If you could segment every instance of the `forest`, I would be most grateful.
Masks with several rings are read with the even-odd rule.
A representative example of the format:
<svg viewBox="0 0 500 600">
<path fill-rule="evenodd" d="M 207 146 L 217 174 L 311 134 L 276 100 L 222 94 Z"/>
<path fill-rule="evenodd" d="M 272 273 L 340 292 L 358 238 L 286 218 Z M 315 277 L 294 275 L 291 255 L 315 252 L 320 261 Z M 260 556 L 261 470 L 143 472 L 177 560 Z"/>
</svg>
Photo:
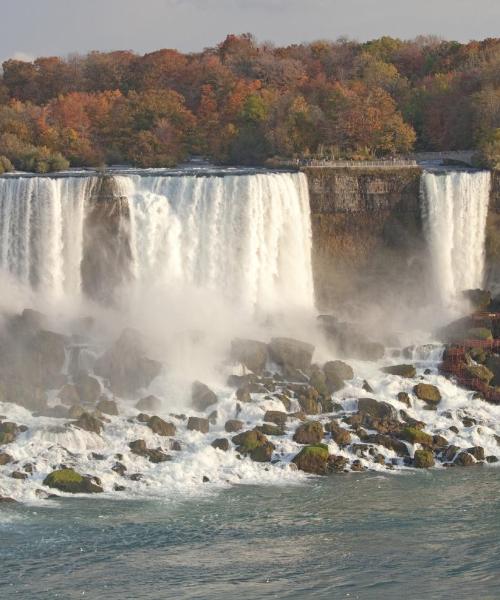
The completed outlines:
<svg viewBox="0 0 500 600">
<path fill-rule="evenodd" d="M 363 43 L 345 39 L 277 47 L 269 43 L 257 43 L 251 34 L 229 35 L 221 44 L 198 53 L 184 54 L 169 48 L 141 55 L 128 51 L 98 52 L 64 57 L 41 57 L 31 62 L 11 59 L 4 62 L 0 82 L 0 173 L 17 169 L 42 173 L 74 167 L 124 164 L 142 167 L 167 167 L 177 165 L 191 156 L 202 156 L 218 164 L 262 165 L 269 161 L 314 158 L 358 160 L 405 155 L 413 151 L 434 151 L 474 149 L 477 166 L 500 167 L 500 37 L 463 44 L 425 36 L 409 41 L 386 37 Z"/>
</svg>

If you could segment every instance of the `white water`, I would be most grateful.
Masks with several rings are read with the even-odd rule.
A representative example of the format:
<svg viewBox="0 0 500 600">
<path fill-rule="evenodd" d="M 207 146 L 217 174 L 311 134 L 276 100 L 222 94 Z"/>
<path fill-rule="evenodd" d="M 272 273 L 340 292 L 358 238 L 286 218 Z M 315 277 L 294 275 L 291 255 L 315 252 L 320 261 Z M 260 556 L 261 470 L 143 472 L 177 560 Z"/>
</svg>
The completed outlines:
<svg viewBox="0 0 500 600">
<path fill-rule="evenodd" d="M 251 310 L 255 307 L 268 311 L 296 308 L 313 309 L 314 301 L 311 261 L 311 230 L 307 182 L 304 174 L 259 174 L 217 177 L 120 176 L 116 178 L 122 194 L 130 198 L 132 246 L 135 276 L 142 287 L 160 283 L 176 286 L 192 285 L 214 292 L 223 292 L 225 298 Z"/>
<path fill-rule="evenodd" d="M 131 218 L 131 242 L 133 253 L 133 270 L 138 288 L 149 289 L 152 283 L 181 288 L 185 285 L 200 287 L 248 309 L 277 310 L 295 308 L 313 309 L 314 301 L 311 261 L 311 230 L 307 182 L 304 175 L 287 173 L 196 177 L 192 176 L 128 175 L 115 176 L 119 191 L 129 199 Z M 21 177 L 0 179 L 0 269 L 9 273 L 22 283 L 53 298 L 78 295 L 80 291 L 85 218 L 89 197 L 97 181 L 96 177 Z"/>
<path fill-rule="evenodd" d="M 484 282 L 485 244 L 485 231 L 489 199 L 490 183 L 490 172 L 453 172 L 441 174 L 427 172 L 423 174 L 421 183 L 424 226 L 430 254 L 432 272 L 436 293 L 443 305 L 450 305 L 456 300 L 461 291 L 468 289 L 481 288 Z"/>
<path fill-rule="evenodd" d="M 80 264 L 82 259 L 84 215 L 86 201 L 96 181 L 94 177 L 78 178 L 19 177 L 21 178 L 0 178 L 0 269 L 14 276 L 19 282 L 39 291 L 50 298 L 58 299 L 65 295 L 70 296 L 79 295 L 81 286 Z"/>
</svg>

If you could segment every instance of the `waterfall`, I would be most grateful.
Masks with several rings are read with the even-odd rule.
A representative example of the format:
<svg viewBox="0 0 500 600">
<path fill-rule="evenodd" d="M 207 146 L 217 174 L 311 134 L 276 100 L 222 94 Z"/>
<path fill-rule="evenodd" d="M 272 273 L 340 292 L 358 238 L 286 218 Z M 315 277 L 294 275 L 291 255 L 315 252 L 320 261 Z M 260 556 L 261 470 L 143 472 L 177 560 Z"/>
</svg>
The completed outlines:
<svg viewBox="0 0 500 600">
<path fill-rule="evenodd" d="M 81 274 L 80 267 L 83 249 L 83 235 L 85 204 L 96 179 L 92 177 L 78 178 L 18 177 L 20 178 L 0 178 L 0 269 L 9 273 L 22 283 L 33 288 L 52 298 L 79 295 L 81 287 Z"/>
<path fill-rule="evenodd" d="M 489 199 L 490 181 L 490 173 L 486 171 L 476 172 L 458 172 L 436 173 L 427 172 L 423 174 L 421 185 L 424 228 L 430 254 L 431 268 L 435 287 L 441 301 L 444 305 L 452 303 L 463 290 L 483 287 L 484 279 L 485 247 L 485 231 Z"/>
<path fill-rule="evenodd" d="M 130 272 L 137 286 L 148 290 L 152 284 L 192 286 L 218 294 L 240 306 L 270 311 L 294 308 L 313 308 L 314 302 L 311 256 L 311 229 L 307 180 L 303 174 L 271 173 L 215 176 L 145 174 L 113 175 L 114 194 L 129 201 L 126 216 L 130 221 L 124 229 L 130 237 L 131 259 Z M 99 240 L 93 238 L 91 202 L 100 202 L 99 190 L 94 194 L 99 177 L 20 177 L 0 178 L 0 267 L 31 287 L 55 297 L 78 294 L 90 287 L 82 284 L 82 260 Z M 100 279 L 107 275 L 95 269 L 87 269 Z M 119 242 L 112 239 L 105 242 L 116 246 Z"/>
</svg>

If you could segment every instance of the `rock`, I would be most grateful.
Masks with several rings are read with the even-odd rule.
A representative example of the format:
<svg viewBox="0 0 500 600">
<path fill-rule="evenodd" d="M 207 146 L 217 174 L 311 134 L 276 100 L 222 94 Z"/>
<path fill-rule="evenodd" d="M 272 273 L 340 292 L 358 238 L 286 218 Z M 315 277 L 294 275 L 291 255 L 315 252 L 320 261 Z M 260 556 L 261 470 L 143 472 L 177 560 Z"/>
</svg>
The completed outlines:
<svg viewBox="0 0 500 600">
<path fill-rule="evenodd" d="M 162 404 L 160 399 L 153 395 L 148 395 L 137 402 L 135 406 L 138 410 L 148 412 L 146 411 L 152 412 L 156 412 L 161 410 Z"/>
<path fill-rule="evenodd" d="M 208 419 L 195 417 L 189 417 L 187 425 L 187 429 L 191 431 L 198 431 L 202 433 L 209 433 L 209 423 Z"/>
<path fill-rule="evenodd" d="M 399 392 L 397 396 L 397 401 L 401 402 L 407 406 L 407 407 L 411 408 L 411 402 L 409 394 L 405 392 Z"/>
<path fill-rule="evenodd" d="M 448 440 L 442 436 L 436 434 L 432 436 L 433 438 L 433 447 L 438 449 L 440 448 L 444 448 L 448 446 Z"/>
<path fill-rule="evenodd" d="M 14 499 L 9 497 L 3 496 L 0 495 L 0 504 L 5 503 L 5 504 L 10 503 L 16 503 L 18 502 Z"/>
<path fill-rule="evenodd" d="M 228 439 L 224 438 L 218 438 L 213 441 L 211 445 L 216 449 L 218 449 L 225 452 L 229 450 L 230 444 Z"/>
<path fill-rule="evenodd" d="M 218 402 L 218 397 L 206 384 L 196 381 L 192 384 L 192 406 L 197 410 L 201 412 L 205 411 L 209 407 Z"/>
<path fill-rule="evenodd" d="M 478 289 L 468 289 L 470 290 L 465 290 L 462 294 L 470 303 L 473 309 L 477 311 L 483 311 L 487 309 L 492 300 L 491 292 L 486 290 Z"/>
<path fill-rule="evenodd" d="M 365 470 L 365 468 L 360 460 L 354 460 L 351 464 L 351 471 L 356 472 L 360 472 Z"/>
<path fill-rule="evenodd" d="M 306 446 L 293 458 L 292 462 L 301 470 L 308 473 L 322 475 L 326 474 L 328 465 L 329 453 L 327 444 L 317 444 Z"/>
<path fill-rule="evenodd" d="M 433 446 L 433 438 L 431 435 L 424 432 L 418 429 L 411 427 L 405 427 L 401 433 L 400 438 L 412 444 L 418 443 L 424 446 L 431 447 Z"/>
<path fill-rule="evenodd" d="M 251 459 L 257 462 L 270 462 L 275 446 L 267 438 L 265 435 L 255 430 L 243 432 L 238 434 L 232 438 L 233 443 L 237 446 L 237 451 L 242 454 L 249 455 Z"/>
<path fill-rule="evenodd" d="M 9 454 L 4 452 L 0 452 L 0 466 L 6 465 L 14 460 Z"/>
<path fill-rule="evenodd" d="M 354 372 L 351 366 L 341 360 L 327 361 L 323 366 L 323 370 L 327 378 L 333 377 L 344 381 L 353 379 L 354 375 Z"/>
<path fill-rule="evenodd" d="M 379 419 L 397 419 L 398 414 L 395 408 L 391 405 L 385 402 L 380 402 L 371 398 L 360 398 L 358 401 L 358 411 Z"/>
<path fill-rule="evenodd" d="M 298 426 L 294 434 L 293 439 L 296 442 L 302 444 L 315 444 L 321 442 L 324 436 L 324 430 L 322 424 L 318 421 L 308 421 Z"/>
<path fill-rule="evenodd" d="M 397 456 L 404 457 L 409 456 L 408 448 L 403 442 L 397 439 L 387 435 L 381 434 L 372 434 L 362 438 L 365 442 L 373 444 L 380 445 L 386 448 L 395 452 Z"/>
<path fill-rule="evenodd" d="M 470 453 L 465 451 L 461 451 L 456 457 L 454 460 L 454 464 L 458 465 L 459 466 L 471 466 L 476 464 L 476 462 L 474 458 Z"/>
<path fill-rule="evenodd" d="M 473 340 L 493 340 L 493 335 L 491 330 L 485 327 L 472 327 L 467 330 L 466 335 L 466 339 Z"/>
<path fill-rule="evenodd" d="M 345 446 L 350 444 L 352 440 L 350 432 L 345 429 L 341 427 L 333 420 L 329 425 L 328 430 L 331 434 L 332 440 L 340 446 Z"/>
<path fill-rule="evenodd" d="M 449 462 L 453 461 L 460 449 L 458 446 L 452 445 L 450 445 L 442 451 L 441 456 L 443 460 Z"/>
<path fill-rule="evenodd" d="M 100 434 L 102 430 L 102 422 L 98 419 L 90 414 L 85 412 L 72 424 L 81 429 L 98 434 Z"/>
<path fill-rule="evenodd" d="M 134 395 L 140 388 L 147 388 L 156 377 L 161 373 L 162 367 L 160 363 L 147 357 L 145 351 L 145 343 L 140 333 L 132 329 L 125 329 L 109 350 L 96 361 L 95 372 L 108 380 L 111 389 L 116 395 L 129 397 Z"/>
<path fill-rule="evenodd" d="M 280 411 L 268 410 L 265 414 L 263 420 L 267 422 L 273 423 L 281 427 L 284 427 L 288 418 L 288 414 L 284 412 Z"/>
<path fill-rule="evenodd" d="M 239 388 L 236 390 L 236 397 L 239 402 L 243 402 L 245 403 L 250 402 L 253 400 L 252 399 L 248 386 L 244 386 Z"/>
<path fill-rule="evenodd" d="M 281 394 L 276 394 L 276 398 L 281 401 L 286 411 L 289 412 L 291 409 L 291 401 L 289 397 L 284 394 L 279 393 Z"/>
<path fill-rule="evenodd" d="M 285 369 L 307 371 L 311 365 L 312 358 L 314 351 L 314 346 L 305 342 L 290 338 L 272 338 L 269 347 L 269 352 L 271 357 L 274 362 Z"/>
<path fill-rule="evenodd" d="M 79 419 L 86 412 L 84 408 L 82 406 L 78 405 L 72 405 L 68 410 L 67 416 L 72 419 Z"/>
<path fill-rule="evenodd" d="M 82 404 L 91 405 L 95 405 L 101 395 L 101 385 L 97 379 L 85 373 L 79 373 L 75 379 L 76 389 Z"/>
<path fill-rule="evenodd" d="M 479 446 L 475 446 L 467 449 L 467 452 L 473 456 L 477 461 L 484 461 L 485 459 L 485 452 L 483 447 Z"/>
<path fill-rule="evenodd" d="M 331 455 L 328 458 L 327 468 L 327 472 L 338 473 L 346 471 L 346 468 L 349 461 L 346 457 L 338 455 L 339 456 Z"/>
<path fill-rule="evenodd" d="M 255 426 L 255 430 L 265 435 L 276 436 L 280 436 L 285 435 L 285 429 L 279 425 L 264 423 L 263 425 Z"/>
<path fill-rule="evenodd" d="M 89 477 L 81 475 L 72 469 L 62 469 L 51 472 L 43 481 L 43 485 L 68 493 L 98 493 L 103 492 L 103 488 Z"/>
<path fill-rule="evenodd" d="M 206 476 L 204 475 L 202 479 L 202 482 L 205 483 L 209 483 L 210 481 L 210 479 Z"/>
<path fill-rule="evenodd" d="M 365 391 L 369 393 L 374 393 L 374 391 L 371 385 L 365 380 L 364 380 L 362 388 Z"/>
<path fill-rule="evenodd" d="M 416 369 L 414 365 L 408 364 L 401 364 L 397 365 L 394 365 L 382 368 L 381 371 L 388 374 L 399 376 L 405 378 L 414 378 L 416 375 Z"/>
<path fill-rule="evenodd" d="M 313 367 L 309 380 L 310 386 L 314 388 L 321 397 L 327 398 L 331 393 L 327 380 L 326 375 L 317 367 Z"/>
<path fill-rule="evenodd" d="M 240 420 L 232 419 L 228 420 L 225 424 L 225 431 L 229 433 L 237 432 L 241 430 L 244 426 L 244 422 Z"/>
<path fill-rule="evenodd" d="M 29 474 L 18 471 L 13 471 L 10 476 L 11 478 L 20 480 L 24 480 L 28 478 L 28 475 Z"/>
<path fill-rule="evenodd" d="M 485 457 L 485 459 L 487 463 L 491 464 L 498 463 L 499 461 L 499 460 L 496 456 L 492 455 L 490 455 Z"/>
<path fill-rule="evenodd" d="M 146 424 L 150 421 L 151 417 L 149 414 L 143 413 L 139 413 L 136 417 L 137 422 L 146 423 Z"/>
<path fill-rule="evenodd" d="M 80 397 L 77 390 L 75 385 L 70 384 L 65 384 L 58 393 L 58 397 L 63 404 L 70 406 L 79 404 L 80 400 Z"/>
<path fill-rule="evenodd" d="M 113 416 L 117 416 L 119 414 L 117 404 L 115 400 L 109 400 L 106 396 L 102 396 L 98 403 L 96 409 L 105 414 Z"/>
<path fill-rule="evenodd" d="M 402 420 L 409 426 L 418 429 L 422 429 L 425 427 L 425 423 L 422 421 L 416 420 L 403 410 L 400 410 L 399 413 Z"/>
<path fill-rule="evenodd" d="M 172 457 L 167 454 L 163 452 L 161 448 L 154 449 L 150 449 L 147 451 L 147 455 L 150 462 L 155 463 L 155 464 L 172 460 Z"/>
<path fill-rule="evenodd" d="M 267 362 L 268 354 L 267 344 L 259 341 L 244 339 L 234 339 L 231 344 L 231 358 L 235 361 L 239 362 L 252 372 L 260 375 L 265 368 Z"/>
<path fill-rule="evenodd" d="M 116 462 L 111 469 L 113 471 L 119 475 L 123 477 L 125 474 L 127 470 L 126 466 L 122 463 L 120 462 Z"/>
<path fill-rule="evenodd" d="M 483 365 L 477 364 L 475 365 L 465 365 L 464 369 L 471 379 L 478 379 L 484 383 L 489 384 L 494 377 L 494 373 L 485 366 Z"/>
<path fill-rule="evenodd" d="M 141 439 L 138 439 L 133 441 L 129 443 L 129 447 L 132 453 L 133 453 L 140 456 L 146 456 L 148 451 L 147 446 L 145 440 Z"/>
<path fill-rule="evenodd" d="M 173 423 L 164 421 L 164 420 L 157 416 L 152 416 L 147 423 L 147 426 L 156 434 L 162 436 L 175 436 L 176 432 L 176 428 Z"/>
<path fill-rule="evenodd" d="M 215 410 L 214 409 L 207 417 L 210 424 L 215 425 L 216 425 L 218 418 L 218 412 Z"/>
<path fill-rule="evenodd" d="M 348 357 L 361 360 L 376 361 L 384 357 L 385 349 L 383 345 L 379 343 L 371 341 L 357 325 L 350 323 L 341 322 L 329 315 L 319 315 L 318 320 L 320 326 L 329 340 L 331 340 L 342 354 Z"/>
<path fill-rule="evenodd" d="M 416 396 L 421 400 L 425 402 L 429 405 L 436 406 L 441 400 L 441 395 L 439 389 L 435 386 L 430 384 L 420 383 L 414 386 L 413 390 Z"/>
<path fill-rule="evenodd" d="M 432 468 L 435 464 L 433 453 L 429 450 L 421 449 L 417 449 L 414 454 L 414 466 L 417 468 Z"/>
</svg>

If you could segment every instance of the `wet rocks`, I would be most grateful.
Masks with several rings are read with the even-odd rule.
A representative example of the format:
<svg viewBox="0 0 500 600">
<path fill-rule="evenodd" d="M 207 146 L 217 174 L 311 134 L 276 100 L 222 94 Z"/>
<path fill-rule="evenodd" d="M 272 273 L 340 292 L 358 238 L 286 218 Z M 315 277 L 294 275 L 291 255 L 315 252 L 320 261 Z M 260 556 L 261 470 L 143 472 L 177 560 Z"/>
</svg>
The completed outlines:
<svg viewBox="0 0 500 600">
<path fill-rule="evenodd" d="M 319 443 L 317 444 L 305 446 L 291 461 L 297 466 L 297 468 L 307 473 L 322 475 L 327 473 L 329 455 L 328 446 L 324 444 Z"/>
<path fill-rule="evenodd" d="M 423 446 L 432 447 L 433 445 L 433 436 L 420 430 L 412 427 L 405 427 L 400 434 L 400 438 L 413 444 L 418 443 Z"/>
<path fill-rule="evenodd" d="M 232 438 L 233 443 L 237 446 L 237 451 L 244 455 L 248 455 L 253 460 L 257 462 L 270 462 L 275 446 L 267 438 L 265 435 L 255 430 L 251 430 L 238 434 Z"/>
<path fill-rule="evenodd" d="M 101 413 L 113 416 L 119 415 L 118 408 L 116 401 L 108 399 L 106 396 L 101 396 L 101 397 L 96 407 Z"/>
<path fill-rule="evenodd" d="M 101 421 L 97 418 L 89 413 L 84 412 L 73 424 L 80 429 L 82 429 L 92 433 L 101 434 L 103 426 Z"/>
<path fill-rule="evenodd" d="M 464 367 L 465 372 L 466 372 L 470 379 L 478 379 L 483 382 L 489 385 L 491 381 L 495 376 L 493 372 L 489 370 L 486 366 L 478 364 L 471 364 Z"/>
<path fill-rule="evenodd" d="M 315 444 L 321 442 L 324 436 L 324 430 L 322 424 L 318 421 L 308 421 L 298 426 L 293 436 L 293 440 L 298 443 L 303 444 Z"/>
<path fill-rule="evenodd" d="M 399 392 L 397 395 L 397 400 L 402 403 L 406 405 L 409 408 L 411 408 L 411 402 L 409 394 L 405 392 Z"/>
<path fill-rule="evenodd" d="M 408 448 L 405 443 L 394 437 L 388 435 L 380 434 L 372 434 L 363 438 L 363 441 L 373 444 L 380 445 L 390 450 L 394 451 L 396 455 L 402 457 L 409 456 Z"/>
<path fill-rule="evenodd" d="M 80 398 L 79 394 L 75 385 L 71 384 L 66 384 L 58 391 L 58 397 L 62 403 L 69 406 L 79 404 L 80 402 Z"/>
<path fill-rule="evenodd" d="M 171 460 L 171 457 L 164 452 L 161 448 L 151 449 L 147 448 L 146 442 L 142 439 L 138 439 L 133 441 L 129 443 L 129 447 L 132 453 L 149 459 L 150 462 L 155 463 L 165 462 Z"/>
<path fill-rule="evenodd" d="M 430 468 L 434 466 L 435 462 L 433 454 L 430 450 L 422 449 L 417 449 L 414 454 L 414 466 L 417 468 Z"/>
<path fill-rule="evenodd" d="M 328 339 L 332 341 L 338 349 L 344 356 L 356 359 L 374 361 L 381 359 L 385 353 L 385 347 L 381 344 L 370 340 L 362 330 L 360 326 L 350 323 L 342 322 L 330 315 L 321 315 L 317 318 L 319 324 Z"/>
<path fill-rule="evenodd" d="M 466 451 L 460 451 L 453 461 L 456 465 L 465 467 L 466 466 L 472 466 L 476 464 L 476 460 L 474 459 L 473 455 Z"/>
<path fill-rule="evenodd" d="M 85 405 L 95 405 L 101 395 L 101 385 L 97 379 L 85 373 L 79 373 L 75 378 L 76 389 L 81 403 Z"/>
<path fill-rule="evenodd" d="M 272 338 L 269 347 L 269 352 L 272 360 L 286 371 L 292 372 L 295 370 L 306 371 L 310 367 L 314 350 L 314 346 L 308 343 L 291 338 Z"/>
<path fill-rule="evenodd" d="M 67 469 L 60 469 L 52 472 L 43 480 L 43 485 L 68 493 L 99 493 L 104 491 L 97 479 L 81 475 L 74 470 L 69 468 Z"/>
<path fill-rule="evenodd" d="M 228 439 L 224 438 L 217 438 L 211 444 L 213 448 L 226 452 L 228 451 L 230 447 L 230 443 Z"/>
<path fill-rule="evenodd" d="M 385 402 L 380 402 L 371 398 L 358 398 L 358 411 L 362 413 L 378 419 L 397 419 L 397 411 L 393 406 Z"/>
<path fill-rule="evenodd" d="M 231 419 L 226 422 L 224 427 L 226 432 L 231 433 L 237 432 L 244 428 L 244 422 L 240 420 L 235 419 Z"/>
<path fill-rule="evenodd" d="M 162 404 L 160 399 L 153 395 L 149 395 L 142 398 L 137 402 L 135 406 L 139 411 L 143 411 L 156 412 L 161 410 Z"/>
<path fill-rule="evenodd" d="M 14 422 L 5 421 L 0 423 L 0 445 L 12 443 L 21 432 L 21 428 Z"/>
<path fill-rule="evenodd" d="M 95 366 L 95 372 L 109 381 L 110 388 L 115 395 L 128 397 L 133 396 L 139 389 L 148 387 L 153 380 L 160 374 L 162 367 L 160 363 L 147 357 L 145 350 L 145 343 L 140 333 L 132 329 L 125 329 L 109 350 L 98 359 Z"/>
<path fill-rule="evenodd" d="M 423 401 L 427 404 L 431 406 L 436 406 L 441 400 L 441 395 L 439 389 L 435 386 L 430 384 L 420 383 L 414 386 L 413 391 L 417 398 Z"/>
<path fill-rule="evenodd" d="M 265 435 L 276 436 L 281 436 L 285 435 L 285 429 L 281 426 L 273 424 L 267 423 L 263 424 L 255 427 L 255 430 L 260 432 Z"/>
<path fill-rule="evenodd" d="M 467 451 L 470 454 L 478 461 L 484 461 L 485 459 L 485 452 L 483 447 L 479 446 L 473 446 L 475 447 L 468 448 Z"/>
<path fill-rule="evenodd" d="M 176 432 L 176 427 L 173 423 L 164 421 L 164 420 L 157 416 L 151 416 L 147 422 L 147 426 L 156 434 L 162 436 L 175 436 Z"/>
<path fill-rule="evenodd" d="M 194 417 L 189 417 L 187 425 L 187 429 L 191 431 L 197 431 L 203 433 L 209 433 L 209 420 L 204 418 Z"/>
<path fill-rule="evenodd" d="M 256 374 L 260 375 L 265 368 L 268 357 L 268 351 L 267 344 L 256 340 L 242 339 L 237 338 L 232 341 L 231 346 L 231 358 L 235 361 L 240 363 L 249 370 Z"/>
<path fill-rule="evenodd" d="M 0 452 L 0 466 L 3 466 L 9 463 L 13 462 L 14 459 L 9 454 L 4 452 Z"/>
<path fill-rule="evenodd" d="M 332 421 L 325 426 L 325 431 L 330 432 L 332 440 L 340 446 L 345 446 L 351 443 L 351 436 L 350 432 L 343 428 L 335 421 Z"/>
<path fill-rule="evenodd" d="M 192 385 L 191 394 L 191 403 L 193 407 L 197 410 L 201 412 L 205 411 L 207 408 L 217 403 L 218 399 L 217 395 L 205 384 L 196 380 Z"/>
<path fill-rule="evenodd" d="M 414 378 L 416 375 L 416 369 L 414 365 L 408 364 L 401 364 L 395 365 L 385 367 L 380 370 L 387 374 L 395 375 L 400 377 L 407 378 Z"/>
<path fill-rule="evenodd" d="M 265 414 L 263 420 L 267 422 L 273 423 L 281 427 L 284 427 L 288 418 L 288 414 L 285 412 L 272 410 L 268 410 Z"/>
<path fill-rule="evenodd" d="M 327 361 L 323 366 L 323 370 L 327 378 L 336 378 L 342 381 L 351 380 L 354 376 L 354 372 L 351 366 L 341 360 Z"/>
</svg>

